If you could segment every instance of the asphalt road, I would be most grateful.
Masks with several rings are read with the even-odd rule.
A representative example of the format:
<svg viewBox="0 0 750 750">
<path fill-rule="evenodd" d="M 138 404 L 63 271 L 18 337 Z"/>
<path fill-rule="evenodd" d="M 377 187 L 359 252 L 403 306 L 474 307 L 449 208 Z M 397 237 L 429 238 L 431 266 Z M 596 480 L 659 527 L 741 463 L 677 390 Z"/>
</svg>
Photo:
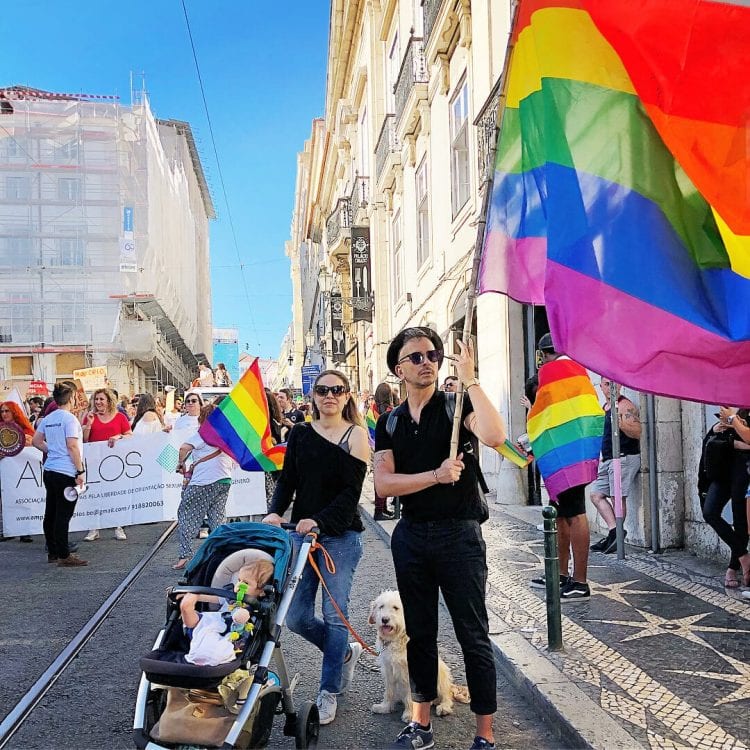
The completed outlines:
<svg viewBox="0 0 750 750">
<path fill-rule="evenodd" d="M 149 649 L 165 617 L 165 589 L 179 578 L 169 567 L 176 557 L 176 540 L 170 538 L 118 606 L 7 745 L 13 749 L 132 748 L 131 724 L 139 675 L 138 658 Z M 47 563 L 39 537 L 30 546 L 11 541 L 0 544 L 0 561 L 3 616 L 0 620 L 0 715 L 5 715 L 162 533 L 164 523 L 128 528 L 128 542 L 116 542 L 106 532 L 98 542 L 81 544 L 81 551 L 91 563 L 87 569 L 61 569 Z M 365 653 L 356 671 L 354 682 L 347 695 L 340 698 L 336 722 L 321 729 L 320 748 L 380 748 L 388 745 L 402 727 L 398 712 L 386 717 L 371 713 L 370 706 L 381 699 L 382 686 L 372 658 Z M 561 745 L 555 734 L 517 691 L 500 676 L 497 685 L 499 707 L 496 730 L 499 748 L 552 748 Z M 365 552 L 356 575 L 350 611 L 353 625 L 371 642 L 375 634 L 367 623 L 369 602 L 382 590 L 394 586 L 394 575 L 387 543 L 370 523 L 364 536 Z M 292 673 L 300 671 L 297 701 L 316 698 L 321 657 L 310 645 L 289 632 L 282 643 Z M 475 726 L 468 706 L 457 705 L 453 716 L 433 718 L 437 748 L 468 748 Z M 442 654 L 452 669 L 456 683 L 464 683 L 462 661 L 447 615 L 442 618 L 440 635 Z M 269 747 L 294 748 L 294 740 L 281 735 L 282 720 L 278 717 Z"/>
</svg>

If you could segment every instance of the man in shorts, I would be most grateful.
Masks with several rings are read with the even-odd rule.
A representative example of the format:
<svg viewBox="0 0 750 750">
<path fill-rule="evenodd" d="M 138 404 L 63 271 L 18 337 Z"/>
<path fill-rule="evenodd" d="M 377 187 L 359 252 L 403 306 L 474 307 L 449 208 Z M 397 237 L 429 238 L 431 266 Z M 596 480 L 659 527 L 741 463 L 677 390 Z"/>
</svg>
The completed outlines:
<svg viewBox="0 0 750 750">
<path fill-rule="evenodd" d="M 605 399 L 605 418 L 601 458 L 597 477 L 591 488 L 591 499 L 608 528 L 608 534 L 602 539 L 591 546 L 591 550 L 609 554 L 616 551 L 616 524 L 614 506 L 614 470 L 612 436 L 612 417 L 610 407 L 611 381 L 603 376 L 600 381 L 600 386 Z M 620 385 L 617 384 L 617 407 L 620 436 L 621 475 L 623 519 L 626 511 L 626 497 L 630 494 L 634 480 L 639 472 L 641 463 L 640 450 L 641 424 L 638 409 L 632 401 L 620 394 Z"/>
<path fill-rule="evenodd" d="M 583 483 L 572 486 L 567 482 L 554 500 L 558 516 L 558 550 L 560 565 L 560 590 L 561 602 L 590 598 L 590 588 L 587 582 L 587 572 L 590 536 L 585 504 L 585 488 L 593 480 L 596 466 L 594 454 L 585 464 L 585 468 L 578 471 L 573 475 Z M 550 334 L 545 334 L 539 341 L 538 345 L 543 363 L 538 373 L 540 388 L 536 401 L 542 401 L 542 385 L 552 377 L 549 373 L 564 367 L 572 377 L 559 381 L 558 392 L 566 413 L 573 421 L 588 414 L 590 410 L 581 403 L 581 398 L 584 394 L 591 401 L 596 401 L 595 390 L 584 368 L 565 355 L 556 351 Z M 535 588 L 545 588 L 545 578 L 533 578 L 530 585 Z M 545 475 L 544 468 L 537 457 L 541 473 L 548 487 L 551 477 Z M 602 419 L 602 411 L 595 407 L 598 414 L 593 419 Z M 568 571 L 572 551 L 573 571 Z M 598 444 L 593 448 L 598 454 Z M 601 430 L 601 422 L 596 427 Z M 533 409 L 529 416 L 533 417 Z"/>
</svg>

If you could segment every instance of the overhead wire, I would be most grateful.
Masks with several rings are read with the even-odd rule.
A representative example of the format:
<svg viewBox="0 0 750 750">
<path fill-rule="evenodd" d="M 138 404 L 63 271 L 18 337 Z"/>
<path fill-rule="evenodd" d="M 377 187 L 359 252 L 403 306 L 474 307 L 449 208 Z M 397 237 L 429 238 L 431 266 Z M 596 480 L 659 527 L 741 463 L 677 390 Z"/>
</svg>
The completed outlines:
<svg viewBox="0 0 750 750">
<path fill-rule="evenodd" d="M 257 342 L 260 354 L 261 343 L 252 309 L 247 282 L 244 271 L 244 264 L 240 252 L 222 170 L 210 115 L 202 76 L 190 24 L 189 16 L 186 7 L 185 0 L 181 0 L 185 20 L 203 103 L 218 174 L 234 246 L 238 261 L 252 330 Z"/>
</svg>

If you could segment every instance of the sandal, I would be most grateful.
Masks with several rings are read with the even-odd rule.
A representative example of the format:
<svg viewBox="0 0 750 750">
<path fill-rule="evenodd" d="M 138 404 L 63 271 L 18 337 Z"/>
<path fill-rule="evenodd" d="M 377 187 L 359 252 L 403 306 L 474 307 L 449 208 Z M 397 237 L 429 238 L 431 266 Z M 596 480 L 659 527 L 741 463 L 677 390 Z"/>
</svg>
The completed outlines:
<svg viewBox="0 0 750 750">
<path fill-rule="evenodd" d="M 170 567 L 174 570 L 181 570 L 185 568 L 188 562 L 188 558 L 181 558 L 179 561 Z"/>
<path fill-rule="evenodd" d="M 732 569 L 728 569 L 725 575 L 724 583 L 724 587 L 728 589 L 734 589 L 739 588 L 740 584 L 739 580 L 737 576 L 738 572 Z"/>
</svg>

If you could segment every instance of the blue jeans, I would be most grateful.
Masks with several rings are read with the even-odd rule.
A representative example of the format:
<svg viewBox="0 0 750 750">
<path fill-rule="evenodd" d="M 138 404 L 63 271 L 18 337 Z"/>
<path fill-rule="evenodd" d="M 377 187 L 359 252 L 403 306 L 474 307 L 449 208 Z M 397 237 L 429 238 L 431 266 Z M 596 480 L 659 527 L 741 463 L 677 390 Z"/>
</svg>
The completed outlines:
<svg viewBox="0 0 750 750">
<path fill-rule="evenodd" d="M 314 570 L 307 564 L 288 611 L 287 624 L 291 631 L 301 636 L 318 648 L 323 655 L 320 689 L 336 694 L 340 691 L 343 664 L 348 648 L 349 632 L 332 605 L 327 593 L 322 594 L 323 620 L 315 616 L 315 600 L 320 581 Z M 340 536 L 319 536 L 319 542 L 327 550 L 334 562 L 337 573 L 331 575 L 326 568 L 322 553 L 318 551 L 314 552 L 315 560 L 330 592 L 342 612 L 348 617 L 348 604 L 354 573 L 363 553 L 363 547 L 360 532 L 348 531 Z M 291 535 L 295 558 L 299 552 L 304 537 L 294 531 Z"/>
</svg>

